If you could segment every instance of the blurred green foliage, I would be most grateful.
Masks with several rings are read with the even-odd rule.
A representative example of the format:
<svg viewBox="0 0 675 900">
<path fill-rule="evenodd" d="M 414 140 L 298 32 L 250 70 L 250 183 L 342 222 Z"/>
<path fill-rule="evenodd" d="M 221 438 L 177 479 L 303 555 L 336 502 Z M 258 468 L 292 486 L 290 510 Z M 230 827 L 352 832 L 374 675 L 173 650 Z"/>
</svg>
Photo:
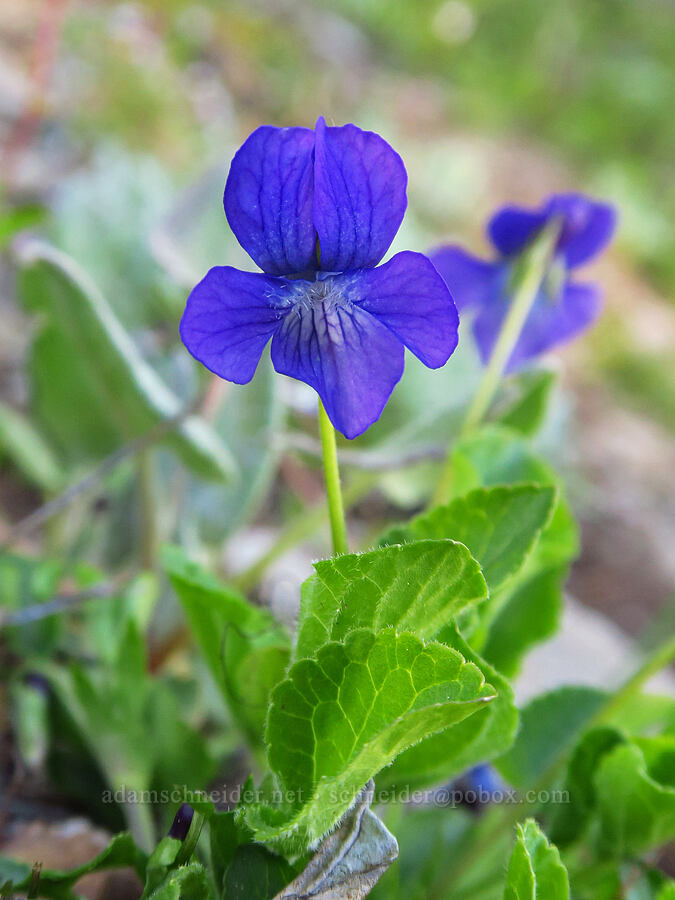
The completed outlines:
<svg viewBox="0 0 675 900">
<path fill-rule="evenodd" d="M 659 0 L 636 3 L 624 0 L 553 0 L 545 4 L 532 0 L 515 3 L 491 0 L 411 0 L 389 4 L 374 0 L 341 0 L 336 6 L 365 26 L 385 51 L 390 62 L 443 81 L 452 124 L 475 127 L 488 133 L 519 134 L 547 139 L 554 148 L 586 171 L 595 188 L 613 197 L 625 212 L 630 241 L 662 285 L 672 286 L 675 279 L 673 212 L 675 208 L 675 187 L 672 170 L 675 129 L 671 109 L 675 88 L 675 22 L 670 5 Z"/>
<path fill-rule="evenodd" d="M 194 170 L 224 134 L 237 130 L 236 119 L 312 122 L 321 112 L 340 118 L 381 119 L 383 112 L 377 97 L 404 92 L 406 80 L 425 79 L 422 89 L 442 98 L 441 112 L 449 131 L 469 130 L 499 138 L 520 137 L 548 144 L 554 156 L 569 162 L 583 175 L 590 189 L 613 198 L 622 209 L 623 240 L 662 289 L 675 285 L 675 182 L 671 176 L 675 129 L 671 108 L 675 87 L 675 22 L 670 5 L 662 0 L 552 0 L 543 6 L 538 0 L 397 0 L 396 4 L 375 0 L 295 0 L 286 4 L 176 0 L 144 3 L 88 6 L 69 16 L 66 42 L 87 72 L 86 87 L 73 107 L 76 127 L 86 136 L 116 135 L 133 147 L 153 150 L 173 165 Z M 395 119 L 402 110 L 394 108 L 383 114 Z"/>
</svg>

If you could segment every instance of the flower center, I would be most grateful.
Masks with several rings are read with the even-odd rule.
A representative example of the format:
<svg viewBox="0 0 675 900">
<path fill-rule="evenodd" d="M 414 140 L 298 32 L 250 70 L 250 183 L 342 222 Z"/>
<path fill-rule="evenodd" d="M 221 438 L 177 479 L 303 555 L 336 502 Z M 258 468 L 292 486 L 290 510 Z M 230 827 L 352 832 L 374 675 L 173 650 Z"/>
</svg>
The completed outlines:
<svg viewBox="0 0 675 900">
<path fill-rule="evenodd" d="M 338 308 L 351 306 L 351 301 L 345 290 L 348 286 L 330 275 L 326 276 L 318 274 L 316 281 L 299 281 L 294 283 L 292 293 L 289 299 L 293 306 L 300 314 L 304 311 L 320 309 L 327 314 Z"/>
</svg>

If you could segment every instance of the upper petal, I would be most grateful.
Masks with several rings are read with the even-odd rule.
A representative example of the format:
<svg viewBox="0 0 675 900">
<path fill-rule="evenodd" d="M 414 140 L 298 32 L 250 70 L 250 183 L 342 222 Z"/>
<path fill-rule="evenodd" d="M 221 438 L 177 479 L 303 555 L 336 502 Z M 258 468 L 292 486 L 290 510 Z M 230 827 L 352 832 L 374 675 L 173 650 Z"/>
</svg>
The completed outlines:
<svg viewBox="0 0 675 900">
<path fill-rule="evenodd" d="M 241 384 L 247 383 L 253 377 L 263 349 L 280 324 L 288 308 L 285 299 L 288 283 L 284 280 L 257 273 L 244 272 L 231 267 L 213 267 L 191 293 L 179 327 L 183 342 L 192 355 L 214 373 L 227 380 Z"/>
<path fill-rule="evenodd" d="M 495 273 L 495 264 L 480 259 L 468 253 L 458 246 L 450 245 L 431 252 L 429 257 L 449 288 L 457 308 L 461 311 L 480 306 L 487 299 Z"/>
<path fill-rule="evenodd" d="M 378 419 L 403 371 L 404 363 L 404 347 L 391 331 L 355 304 L 306 300 L 295 305 L 287 315 L 272 342 L 272 361 L 277 371 L 305 382 L 317 391 L 334 426 L 347 438 L 355 438 Z"/>
<path fill-rule="evenodd" d="M 610 205 L 577 193 L 553 194 L 539 210 L 530 210 L 514 206 L 506 206 L 497 212 L 488 223 L 488 234 L 495 248 L 505 257 L 521 252 L 541 228 L 554 217 L 559 217 L 562 221 L 561 231 L 556 245 L 556 251 L 565 261 L 566 266 L 571 269 L 588 261 L 602 250 L 609 243 L 615 230 L 617 218 L 615 209 Z"/>
<path fill-rule="evenodd" d="M 565 282 L 556 298 L 551 298 L 544 289 L 540 290 L 507 365 L 507 372 L 516 369 L 529 360 L 541 355 L 554 347 L 572 339 L 589 327 L 599 314 L 601 306 L 601 291 L 596 284 Z M 496 290 L 490 303 L 482 309 L 475 319 L 473 327 L 482 360 L 488 362 L 508 308 L 509 301 L 503 292 Z"/>
<path fill-rule="evenodd" d="M 316 269 L 316 236 L 312 216 L 314 131 L 304 128 L 280 128 L 261 126 L 252 133 L 237 152 L 232 162 L 224 193 L 224 206 L 228 221 L 240 244 L 266 273 L 279 275 L 297 273 Z"/>
<path fill-rule="evenodd" d="M 564 256 L 568 269 L 581 265 L 595 256 L 610 242 L 616 227 L 617 218 L 616 211 L 611 205 L 594 200 L 581 194 L 559 194 L 551 197 L 547 205 L 547 216 L 560 216 L 563 221 L 562 231 L 556 248 Z"/>
<path fill-rule="evenodd" d="M 316 124 L 313 219 L 320 245 L 320 269 L 336 272 L 376 265 L 385 254 L 401 224 L 407 204 L 406 196 L 407 174 L 401 158 L 388 143 L 375 133 L 362 130 L 351 124 L 340 127 L 328 127 L 322 117 Z"/>
<path fill-rule="evenodd" d="M 531 210 L 516 206 L 506 205 L 495 213 L 488 223 L 487 232 L 490 240 L 499 253 L 505 256 L 509 256 L 520 252 L 534 236 L 547 222 L 547 214 L 545 210 Z"/>
<path fill-rule="evenodd" d="M 422 254 L 404 250 L 382 266 L 360 272 L 359 289 L 362 299 L 356 301 L 360 307 L 373 315 L 396 335 L 423 363 L 431 368 L 437 368 L 445 364 L 457 345 L 459 318 L 453 299 L 443 279 L 430 260 Z"/>
</svg>

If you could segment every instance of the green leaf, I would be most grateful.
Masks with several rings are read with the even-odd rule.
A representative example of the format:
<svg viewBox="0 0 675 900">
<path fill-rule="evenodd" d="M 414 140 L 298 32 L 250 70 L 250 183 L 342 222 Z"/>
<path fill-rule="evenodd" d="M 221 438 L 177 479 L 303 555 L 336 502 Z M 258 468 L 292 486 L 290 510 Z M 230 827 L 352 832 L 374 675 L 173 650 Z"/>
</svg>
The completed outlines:
<svg viewBox="0 0 675 900">
<path fill-rule="evenodd" d="M 279 395 L 279 379 L 273 369 L 268 352 L 264 352 L 252 381 L 227 392 L 212 420 L 212 428 L 227 443 L 241 473 L 237 479 L 220 486 L 194 479 L 186 498 L 191 526 L 196 518 L 200 535 L 206 542 L 218 542 L 255 516 L 270 486 L 277 468 L 280 450 L 278 434 L 286 408 Z"/>
<path fill-rule="evenodd" d="M 352 628 L 367 627 L 377 631 L 391 625 L 403 630 L 414 630 L 422 639 L 431 638 L 461 610 L 484 600 L 487 595 L 486 584 L 479 567 L 465 546 L 454 541 L 442 540 L 396 545 L 361 554 L 347 554 L 314 564 L 316 574 L 303 583 L 296 653 L 297 658 L 313 655 L 317 648 L 329 640 L 341 640 Z"/>
<path fill-rule="evenodd" d="M 41 434 L 25 416 L 0 401 L 0 452 L 9 457 L 28 482 L 48 492 L 56 491 L 63 482 L 63 471 L 54 453 Z"/>
<path fill-rule="evenodd" d="M 141 792 L 156 788 L 159 796 L 179 785 L 191 790 L 202 789 L 215 769 L 203 737 L 182 719 L 179 705 L 168 684 L 148 675 L 145 645 L 135 622 L 129 619 L 115 658 L 98 665 L 73 664 L 67 669 L 54 663 L 43 667 L 59 701 L 74 724 L 77 734 L 97 764 L 109 789 L 104 802 L 119 801 L 129 824 L 139 843 L 149 848 L 154 840 L 154 826 Z M 60 734 L 61 744 L 66 742 Z"/>
<path fill-rule="evenodd" d="M 69 871 L 41 869 L 38 877 L 39 892 L 36 896 L 63 900 L 74 897 L 70 889 L 79 879 L 88 874 L 109 869 L 129 866 L 134 868 L 142 879 L 145 873 L 146 856 L 135 844 L 130 834 L 121 833 L 114 836 L 108 846 L 99 854 L 87 863 Z M 0 856 L 0 885 L 5 880 L 12 882 L 12 890 L 22 892 L 35 884 L 31 866 Z"/>
<path fill-rule="evenodd" d="M 10 694 L 12 715 L 13 735 L 21 760 L 29 770 L 35 770 L 44 765 L 49 741 L 49 719 L 48 698 L 45 690 L 35 686 L 29 679 L 24 681 L 17 678 L 10 686 Z"/>
<path fill-rule="evenodd" d="M 3 638 L 20 658 L 48 658 L 53 655 L 63 631 L 63 618 L 56 616 L 48 617 L 22 625 L 3 627 L 2 620 L 6 614 L 41 604 L 53 598 L 57 592 L 64 568 L 62 561 L 36 558 L 6 552 L 0 555 L 0 593 L 4 609 L 0 610 L 0 626 Z"/>
<path fill-rule="evenodd" d="M 39 226 L 47 216 L 47 210 L 42 206 L 34 204 L 24 204 L 4 210 L 0 213 L 0 249 L 7 247 L 16 234 L 22 230 Z"/>
<path fill-rule="evenodd" d="M 260 844 L 248 843 L 238 847 L 225 875 L 223 897 L 227 900 L 271 900 L 293 878 L 294 870 L 284 858 L 275 854 Z"/>
<path fill-rule="evenodd" d="M 144 644 L 134 624 L 130 622 L 120 647 L 119 654 L 113 665 L 87 668 L 73 663 L 68 670 L 53 664 L 44 670 L 59 698 L 71 716 L 92 754 L 97 760 L 111 787 L 132 790 L 149 789 L 154 757 L 159 750 L 148 738 L 146 714 L 150 685 L 146 670 L 146 657 Z"/>
<path fill-rule="evenodd" d="M 207 874 L 203 866 L 196 861 L 171 871 L 160 885 L 150 893 L 143 892 L 142 900 L 215 900 Z"/>
<path fill-rule="evenodd" d="M 517 377 L 517 383 L 516 388 L 517 394 L 498 415 L 499 422 L 504 426 L 508 427 L 527 437 L 531 437 L 538 431 L 542 424 L 546 414 L 552 389 L 555 383 L 555 373 L 549 370 L 539 370 L 532 372 L 526 372 Z M 511 386 L 507 385 L 507 393 Z M 508 401 L 508 396 L 503 399 Z"/>
<path fill-rule="evenodd" d="M 0 856 L 0 887 L 7 888 L 8 891 L 11 888 L 18 889 L 19 885 L 26 884 L 31 873 L 32 867 L 28 864 L 22 861 L 14 860 L 8 857 Z M 5 896 L 4 892 L 1 896 Z"/>
<path fill-rule="evenodd" d="M 72 358 L 86 376 L 86 381 L 105 402 L 109 417 L 127 440 L 140 435 L 181 412 L 181 402 L 145 361 L 98 289 L 70 258 L 42 242 L 30 240 L 21 245 L 20 259 L 23 266 L 18 289 L 28 309 L 46 312 L 52 328 L 57 327 L 63 346 L 71 346 L 66 366 Z M 206 477 L 221 479 L 232 475 L 233 465 L 229 451 L 204 420 L 194 416 L 189 416 L 164 439 L 190 467 Z"/>
<path fill-rule="evenodd" d="M 97 148 L 87 168 L 78 167 L 73 175 L 60 180 L 56 187 L 49 229 L 50 241 L 75 259 L 90 273 L 126 327 L 135 328 L 166 322 L 171 309 L 169 296 L 175 289 L 151 253 L 150 242 L 151 233 L 173 192 L 171 180 L 156 159 L 149 156 L 133 155 L 119 147 L 105 146 Z"/>
<path fill-rule="evenodd" d="M 494 591 L 521 568 L 551 517 L 556 500 L 556 489 L 550 486 L 541 487 L 533 483 L 474 490 L 444 506 L 438 507 L 413 519 L 405 530 L 409 540 L 440 539 L 452 539 L 466 545 L 474 558 L 479 562 L 490 591 Z"/>
<path fill-rule="evenodd" d="M 600 861 L 586 865 L 580 872 L 578 868 L 571 875 L 571 884 L 572 896 L 577 900 L 616 900 L 622 896 L 623 889 L 621 871 L 615 862 Z M 638 900 L 631 895 L 629 900 Z"/>
<path fill-rule="evenodd" d="M 452 728 L 422 740 L 398 756 L 391 766 L 381 772 L 377 779 L 378 789 L 400 791 L 407 787 L 415 789 L 445 782 L 476 764 L 488 761 L 505 752 L 513 743 L 518 725 L 518 715 L 511 686 L 505 678 L 473 651 L 455 628 L 444 629 L 439 638 L 445 644 L 461 654 L 463 658 L 475 665 L 498 694 L 492 702 Z"/>
<path fill-rule="evenodd" d="M 74 353 L 72 344 L 63 332 L 49 322 L 45 322 L 34 338 L 30 348 L 27 368 L 31 387 L 31 408 L 33 416 L 43 429 L 66 463 L 72 466 L 107 455 L 119 447 L 124 440 L 120 430 L 109 414 L 104 390 L 95 379 L 90 379 L 87 361 Z"/>
<path fill-rule="evenodd" d="M 579 686 L 568 686 L 535 697 L 521 712 L 521 727 L 514 745 L 507 753 L 496 761 L 496 765 L 505 779 L 517 788 L 530 789 L 546 771 L 572 749 L 579 735 L 606 700 L 606 694 L 598 689 Z"/>
<path fill-rule="evenodd" d="M 273 896 L 293 878 L 297 870 L 284 859 L 260 844 L 252 842 L 252 833 L 234 809 L 224 813 L 215 813 L 209 819 L 210 832 L 211 868 L 218 895 L 229 900 L 233 897 L 267 899 Z M 244 785 L 239 808 L 243 807 L 249 787 L 249 782 Z M 249 788 L 253 791 L 252 780 Z"/>
<path fill-rule="evenodd" d="M 270 692 L 283 677 L 290 654 L 290 643 L 286 632 L 268 611 L 249 604 L 243 596 L 222 584 L 187 558 L 178 547 L 165 547 L 163 553 L 163 562 L 172 584 L 183 606 L 189 625 L 213 677 L 237 720 L 251 741 L 257 744 L 262 742 Z"/>
<path fill-rule="evenodd" d="M 171 791 L 178 785 L 187 791 L 204 790 L 216 773 L 217 764 L 203 735 L 184 720 L 177 698 L 168 683 L 155 677 L 150 682 L 150 689 L 146 709 L 146 727 L 157 749 L 153 756 L 151 786 L 161 796 L 162 791 Z M 160 821 L 169 824 L 173 814 L 170 804 L 165 804 Z"/>
<path fill-rule="evenodd" d="M 183 845 L 182 840 L 166 835 L 155 847 L 147 861 L 144 892 L 144 896 L 149 895 L 164 883 L 170 870 L 176 866 L 178 857 Z"/>
<path fill-rule="evenodd" d="M 517 674 L 521 660 L 532 646 L 553 635 L 559 627 L 563 606 L 562 588 L 567 572 L 567 567 L 546 569 L 520 581 L 498 611 L 490 626 L 485 645 L 482 649 L 483 656 L 503 674 L 512 678 Z"/>
<path fill-rule="evenodd" d="M 461 496 L 474 488 L 527 482 L 557 487 L 559 494 L 555 509 L 528 563 L 538 568 L 547 567 L 569 561 L 578 551 L 578 536 L 575 521 L 562 494 L 562 485 L 554 470 L 545 462 L 533 453 L 527 442 L 510 429 L 494 427 L 484 427 L 474 434 L 458 442 L 453 452 L 453 472 L 452 487 L 453 497 Z"/>
<path fill-rule="evenodd" d="M 208 820 L 211 871 L 219 893 L 222 889 L 226 872 L 231 863 L 237 848 L 245 839 L 242 835 L 243 830 L 235 820 L 235 809 L 224 812 L 215 812 Z"/>
<path fill-rule="evenodd" d="M 155 848 L 147 862 L 146 870 L 145 885 L 141 900 L 215 900 L 210 882 L 202 865 L 196 861 L 182 865 L 181 854 L 184 848 L 183 841 L 169 836 L 163 838 Z"/>
<path fill-rule="evenodd" d="M 650 776 L 665 785 L 675 788 L 675 732 L 647 737 L 635 737 L 634 741 L 643 753 Z"/>
<path fill-rule="evenodd" d="M 143 572 L 137 576 L 114 598 L 106 597 L 88 602 L 80 612 L 84 625 L 80 640 L 87 652 L 103 662 L 113 666 L 120 655 L 121 643 L 125 640 L 129 622 L 133 624 L 138 633 L 142 635 L 146 633 L 160 594 L 160 586 L 158 576 L 151 572 Z M 102 576 L 97 570 L 87 571 L 78 571 L 78 587 L 85 588 L 90 587 L 100 582 Z"/>
<path fill-rule="evenodd" d="M 582 835 L 594 810 L 597 798 L 594 782 L 595 772 L 603 757 L 625 739 L 616 729 L 607 727 L 594 728 L 585 735 L 575 749 L 569 763 L 567 775 L 564 787 L 570 800 L 556 808 L 551 829 L 551 836 L 558 846 L 564 847 L 576 840 Z"/>
<path fill-rule="evenodd" d="M 273 899 L 276 900 L 333 900 L 337 897 L 347 897 L 351 900 L 362 900 L 372 889 L 382 875 L 398 855 L 398 846 L 394 837 L 369 808 L 373 799 L 374 785 L 371 780 L 358 796 L 353 806 L 340 822 L 338 826 L 321 844 L 301 874 Z"/>
<path fill-rule="evenodd" d="M 372 900 L 424 900 L 430 897 L 445 897 L 452 896 L 448 887 L 462 861 L 463 850 L 467 845 L 475 818 L 462 806 L 450 810 L 442 804 L 388 803 L 383 809 L 386 825 L 396 836 L 399 846 L 399 856 L 376 886 L 371 895 Z M 501 848 L 496 862 L 500 889 L 507 846 Z M 486 854 L 480 854 L 480 878 L 484 881 L 487 865 Z M 458 895 L 464 892 L 458 887 Z M 472 899 L 476 895 L 467 893 Z"/>
<path fill-rule="evenodd" d="M 650 773 L 643 750 L 634 743 L 625 743 L 616 747 L 605 755 L 600 763 L 594 778 L 600 821 L 600 845 L 606 853 L 617 857 L 634 856 L 659 847 L 675 838 L 675 787 L 661 783 Z"/>
<path fill-rule="evenodd" d="M 506 882 L 503 896 L 505 900 L 568 900 L 570 895 L 568 876 L 557 849 L 554 845 L 550 844 L 534 820 L 527 820 L 523 825 L 517 825 L 517 839 L 509 863 Z"/>
<path fill-rule="evenodd" d="M 267 728 L 269 764 L 280 780 L 291 811 L 284 823 L 270 823 L 263 808 L 249 810 L 248 821 L 259 839 L 268 840 L 281 837 L 303 847 L 323 836 L 349 807 L 365 782 L 394 760 L 399 753 L 426 737 L 458 723 L 496 695 L 475 664 L 466 662 L 459 653 L 438 643 L 424 644 L 417 636 L 386 629 L 377 634 L 362 628 L 347 635 L 344 643 L 332 642 L 321 647 L 314 658 L 300 660 L 291 667 L 287 678 L 273 692 Z"/>
<path fill-rule="evenodd" d="M 524 482 L 533 482 L 542 487 L 557 488 L 558 498 L 552 514 L 519 571 L 490 594 L 488 601 L 479 608 L 472 622 L 463 623 L 463 629 L 474 647 L 483 653 L 490 639 L 493 647 L 500 644 L 500 636 L 494 621 L 501 611 L 507 609 L 516 592 L 530 580 L 547 570 L 559 569 L 562 577 L 565 568 L 578 551 L 577 527 L 567 504 L 561 494 L 561 485 L 553 470 L 533 453 L 526 442 L 514 432 L 502 427 L 484 427 L 474 434 L 458 442 L 452 455 L 453 468 L 452 491 L 459 498 L 473 489 L 498 485 L 520 485 Z M 537 627 L 523 636 L 523 640 L 511 646 L 511 659 L 504 662 L 515 670 L 523 653 L 548 630 L 555 620 L 559 600 L 549 583 L 544 598 L 547 602 L 547 611 L 537 610 Z M 526 601 L 527 595 L 523 592 L 517 599 L 519 604 Z M 545 584 L 533 582 L 533 588 L 541 589 Z M 509 624 L 508 611 L 501 625 Z M 523 611 L 516 609 L 516 617 Z"/>
</svg>

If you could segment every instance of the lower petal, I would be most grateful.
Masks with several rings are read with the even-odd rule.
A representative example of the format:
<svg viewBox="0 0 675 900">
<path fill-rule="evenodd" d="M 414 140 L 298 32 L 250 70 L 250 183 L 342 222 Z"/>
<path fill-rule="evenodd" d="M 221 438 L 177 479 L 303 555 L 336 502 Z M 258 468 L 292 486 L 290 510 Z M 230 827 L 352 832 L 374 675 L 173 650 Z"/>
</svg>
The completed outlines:
<svg viewBox="0 0 675 900">
<path fill-rule="evenodd" d="M 231 267 L 213 267 L 191 293 L 180 324 L 181 339 L 191 354 L 212 372 L 227 380 L 240 384 L 248 383 L 253 377 L 263 349 L 279 326 L 288 308 L 284 295 L 287 285 L 285 280 L 257 273 L 244 272 Z"/>
<path fill-rule="evenodd" d="M 554 347 L 572 340 L 590 326 L 597 317 L 601 306 L 601 291 L 595 284 L 567 282 L 562 288 L 557 299 L 553 300 L 542 290 L 539 294 L 527 319 L 507 366 L 507 372 L 516 369 L 529 360 L 541 355 Z M 489 359 L 505 317 L 509 302 L 503 294 L 495 298 L 474 320 L 474 332 L 482 360 L 485 364 Z"/>
<path fill-rule="evenodd" d="M 308 303 L 298 303 L 288 315 L 273 339 L 271 353 L 274 366 L 277 371 L 305 382 L 317 391 L 334 426 L 347 438 L 354 438 L 368 429 L 379 417 L 404 369 L 404 349 L 399 340 L 375 318 L 354 304 Z"/>
<path fill-rule="evenodd" d="M 360 308 L 371 314 L 391 331 L 429 368 L 438 368 L 445 364 L 457 346 L 459 319 L 456 306 L 445 282 L 430 260 L 422 254 L 410 251 L 404 251 L 396 255 L 383 266 L 360 273 L 359 292 L 362 298 L 357 301 Z"/>
</svg>

